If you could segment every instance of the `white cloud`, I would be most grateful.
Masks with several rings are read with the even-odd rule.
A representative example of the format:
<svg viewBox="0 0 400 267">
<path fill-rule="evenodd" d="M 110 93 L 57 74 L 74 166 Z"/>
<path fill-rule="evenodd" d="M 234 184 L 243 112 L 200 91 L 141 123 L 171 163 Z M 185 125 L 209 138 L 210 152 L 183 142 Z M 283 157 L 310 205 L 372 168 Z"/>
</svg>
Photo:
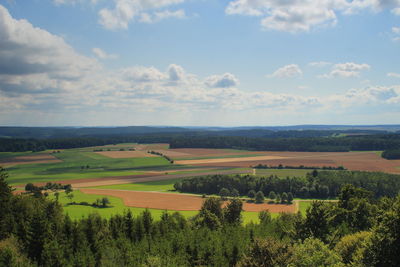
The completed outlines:
<svg viewBox="0 0 400 267">
<path fill-rule="evenodd" d="M 0 5 L 0 90 L 10 90 L 18 87 L 18 90 L 39 90 L 41 86 L 34 85 L 35 81 L 45 87 L 49 87 L 53 84 L 80 79 L 90 72 L 98 70 L 99 66 L 96 60 L 80 55 L 59 36 L 53 35 L 46 31 L 32 26 L 27 20 L 17 20 L 11 17 L 7 9 Z M 41 88 L 43 89 L 50 90 L 49 88 Z"/>
<path fill-rule="evenodd" d="M 146 13 L 142 13 L 140 16 L 139 21 L 143 23 L 155 23 L 165 19 L 173 18 L 178 19 L 183 19 L 187 18 L 187 17 L 184 10 L 180 9 L 175 11 L 166 10 L 159 12 L 155 12 L 152 14 Z"/>
<path fill-rule="evenodd" d="M 91 4 L 95 4 L 99 1 L 97 0 L 53 0 L 53 1 L 56 5 L 60 5 L 67 4 L 74 5 L 78 3 L 86 2 L 90 2 Z"/>
<path fill-rule="evenodd" d="M 387 73 L 388 78 L 389 77 L 400 78 L 400 73 L 396 73 L 390 72 L 391 73 Z"/>
<path fill-rule="evenodd" d="M 205 79 L 205 84 L 210 87 L 219 88 L 227 88 L 234 87 L 239 85 L 239 81 L 233 74 L 229 73 L 224 73 L 226 74 L 218 75 L 214 75 L 210 76 Z"/>
<path fill-rule="evenodd" d="M 114 54 L 109 54 L 107 53 L 103 50 L 99 48 L 93 48 L 92 51 L 96 56 L 97 57 L 100 59 L 114 59 L 118 58 L 118 55 Z"/>
<path fill-rule="evenodd" d="M 186 75 L 185 76 L 185 71 L 181 66 L 174 64 L 169 65 L 169 66 L 167 71 L 169 75 L 169 79 L 172 81 L 179 81 L 184 80 Z"/>
<path fill-rule="evenodd" d="M 234 0 L 229 3 L 225 11 L 227 15 L 241 15 L 262 17 L 261 22 L 262 27 L 267 30 L 274 30 L 290 32 L 307 32 L 318 27 L 333 26 L 338 22 L 337 14 L 354 14 L 361 10 L 368 9 L 378 12 L 384 9 L 392 9 L 394 13 L 398 13 L 398 8 L 400 5 L 400 0 L 357 0 L 353 1 L 347 0 L 323 0 L 319 1 L 311 0 Z"/>
<path fill-rule="evenodd" d="M 317 67 L 321 68 L 332 64 L 332 63 L 324 61 L 319 61 L 317 62 L 310 62 L 308 65 L 312 67 Z"/>
<path fill-rule="evenodd" d="M 108 29 L 127 29 L 130 22 L 135 20 L 146 23 L 155 22 L 168 18 L 177 18 L 181 19 L 186 17 L 186 16 L 183 10 L 172 11 L 166 10 L 159 10 L 159 9 L 178 4 L 183 3 L 185 0 L 116 0 L 115 7 L 112 9 L 104 8 L 99 11 L 99 23 Z"/>
<path fill-rule="evenodd" d="M 396 34 L 400 34 L 400 27 L 392 27 L 392 32 Z"/>
<path fill-rule="evenodd" d="M 357 77 L 360 75 L 361 71 L 368 70 L 371 68 L 370 65 L 366 64 L 359 64 L 351 62 L 349 62 L 345 63 L 335 64 L 332 68 L 331 72 L 327 74 L 325 74 L 319 77 L 325 78 L 329 78 L 342 77 L 346 78 Z"/>
<path fill-rule="evenodd" d="M 300 76 L 302 75 L 302 71 L 298 65 L 296 64 L 291 64 L 282 67 L 275 71 L 273 74 L 269 75 L 269 77 L 284 78 L 291 78 L 295 77 Z"/>
<path fill-rule="evenodd" d="M 400 16 L 400 8 L 396 8 L 392 10 L 392 13 L 398 16 Z"/>
</svg>

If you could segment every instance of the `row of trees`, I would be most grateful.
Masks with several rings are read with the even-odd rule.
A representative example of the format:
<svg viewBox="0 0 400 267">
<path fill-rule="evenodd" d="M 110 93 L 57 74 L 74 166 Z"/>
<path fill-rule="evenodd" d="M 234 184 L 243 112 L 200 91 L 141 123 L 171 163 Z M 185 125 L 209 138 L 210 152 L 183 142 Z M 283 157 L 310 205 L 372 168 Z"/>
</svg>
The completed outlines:
<svg viewBox="0 0 400 267">
<path fill-rule="evenodd" d="M 299 214 L 281 214 L 274 219 L 267 211 L 259 213 L 260 223 L 243 225 L 241 219 L 242 201 L 234 199 L 223 209 L 220 199 L 210 198 L 205 201 L 199 213 L 193 218 L 188 220 L 178 213 L 171 214 L 164 212 L 159 220 L 155 220 L 148 210 L 135 215 L 128 211 L 105 219 L 96 214 L 74 221 L 64 215 L 59 204 L 41 196 L 25 195 L 13 196 L 11 187 L 7 185 L 5 172 L 0 169 L 0 266 L 195 266 L 261 266 L 399 266 L 400 236 L 398 229 L 400 222 L 400 197 L 375 199 L 372 193 L 350 185 L 344 186 L 340 192 L 338 202 L 313 202 L 304 217 Z"/>
<path fill-rule="evenodd" d="M 0 138 L 0 152 L 40 151 L 47 149 L 63 149 L 96 146 L 100 146 L 109 144 L 135 142 L 140 143 L 169 143 L 171 148 L 231 148 L 238 149 L 280 151 L 330 151 L 334 152 L 356 150 L 362 151 L 396 149 L 400 149 L 400 134 L 380 134 L 360 136 L 332 137 L 309 137 L 283 138 L 278 135 L 275 138 L 265 137 L 231 136 L 229 131 L 219 133 L 213 132 L 193 132 L 171 133 L 159 133 L 128 135 L 102 135 L 82 137 L 62 138 L 32 139 Z"/>
<path fill-rule="evenodd" d="M 316 166 L 306 166 L 302 165 L 296 166 L 292 166 L 284 165 L 280 164 L 276 166 L 271 165 L 263 164 L 260 163 L 252 168 L 259 169 L 300 169 L 319 170 L 347 170 L 342 166 L 337 166 L 339 167 L 331 166 L 324 166 L 320 167 Z"/>
<path fill-rule="evenodd" d="M 261 177 L 249 175 L 215 175 L 201 176 L 182 180 L 175 183 L 174 187 L 177 191 L 190 193 L 205 194 L 219 194 L 224 187 L 227 192 L 237 192 L 236 195 L 247 195 L 249 191 L 253 190 L 256 192 L 261 191 L 265 195 L 269 195 L 272 191 L 281 195 L 284 193 L 301 198 L 336 198 L 340 191 L 342 185 L 348 183 L 358 187 L 363 188 L 372 192 L 378 197 L 385 196 L 395 197 L 400 190 L 400 176 L 398 175 L 375 172 L 343 171 L 319 171 L 315 170 L 305 176 L 307 177 L 292 177 L 280 178 L 274 175 L 266 177 Z"/>
<path fill-rule="evenodd" d="M 389 149 L 391 150 L 387 150 L 383 151 L 381 156 L 386 159 L 392 160 L 399 159 L 400 159 L 400 149 Z"/>
</svg>

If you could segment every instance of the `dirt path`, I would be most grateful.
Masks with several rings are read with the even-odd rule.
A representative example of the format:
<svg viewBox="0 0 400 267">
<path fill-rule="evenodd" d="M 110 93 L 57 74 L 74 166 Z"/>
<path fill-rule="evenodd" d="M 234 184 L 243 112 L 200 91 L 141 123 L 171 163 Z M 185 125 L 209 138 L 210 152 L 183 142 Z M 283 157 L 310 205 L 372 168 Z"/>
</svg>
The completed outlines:
<svg viewBox="0 0 400 267">
<path fill-rule="evenodd" d="M 107 195 L 121 198 L 126 206 L 145 208 L 160 209 L 183 211 L 196 211 L 201 209 L 204 199 L 198 196 L 183 194 L 179 194 L 155 192 L 132 191 L 126 190 L 96 189 L 82 188 L 80 191 L 87 194 Z M 269 210 L 271 213 L 288 212 L 294 213 L 296 209 L 295 205 L 267 204 L 268 203 L 258 204 L 244 202 L 243 205 L 243 211 L 258 212 L 265 210 Z"/>
</svg>

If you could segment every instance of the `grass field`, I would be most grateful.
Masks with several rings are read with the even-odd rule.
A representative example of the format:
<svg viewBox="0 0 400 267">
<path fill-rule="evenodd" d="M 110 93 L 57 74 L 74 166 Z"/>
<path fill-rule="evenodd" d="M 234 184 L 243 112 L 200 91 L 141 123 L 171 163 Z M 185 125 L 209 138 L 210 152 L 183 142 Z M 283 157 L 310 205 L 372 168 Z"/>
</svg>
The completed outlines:
<svg viewBox="0 0 400 267">
<path fill-rule="evenodd" d="M 153 181 L 151 182 L 137 183 L 126 184 L 112 185 L 95 187 L 95 188 L 106 189 L 126 190 L 141 191 L 156 191 L 163 192 L 175 190 L 174 189 L 173 185 L 178 181 L 182 179 L 171 179 L 173 180 Z"/>
<path fill-rule="evenodd" d="M 305 177 L 307 173 L 311 172 L 313 170 L 301 169 L 255 169 L 256 171 L 256 175 L 261 176 L 266 176 L 275 175 L 282 178 L 290 177 L 294 176 L 301 177 Z"/>
<path fill-rule="evenodd" d="M 64 162 L 56 163 L 28 164 L 24 165 L 18 165 L 7 168 L 10 177 L 8 181 L 11 185 L 20 184 L 24 184 L 30 182 L 45 182 L 55 180 L 64 180 L 88 178 L 98 178 L 114 176 L 121 176 L 143 174 L 142 170 L 148 170 L 148 168 L 156 169 L 160 167 L 166 167 L 171 165 L 165 158 L 161 157 L 126 159 L 115 159 L 104 157 L 92 152 L 81 152 L 78 150 L 66 150 L 59 153 L 52 154 Z"/>
<path fill-rule="evenodd" d="M 312 200 L 300 200 L 299 203 L 299 210 L 302 215 L 305 215 L 306 213 L 307 208 L 311 206 Z"/>
<path fill-rule="evenodd" d="M 144 208 L 126 207 L 121 199 L 119 198 L 108 196 L 106 197 L 111 201 L 110 207 L 104 208 L 97 208 L 89 206 L 77 205 L 67 205 L 71 201 L 66 197 L 65 193 L 60 193 L 59 199 L 59 203 L 63 206 L 64 212 L 68 214 L 72 219 L 78 219 L 87 217 L 90 213 L 97 213 L 101 216 L 105 218 L 109 218 L 113 215 L 118 214 L 122 214 L 129 209 L 134 215 L 138 215 L 145 210 Z M 92 203 L 96 201 L 96 199 L 100 199 L 106 196 L 99 195 L 85 194 L 79 191 L 74 191 L 73 193 L 74 197 L 72 201 L 79 202 L 84 202 Z M 243 212 L 243 223 L 247 224 L 251 222 L 258 223 L 259 221 L 257 212 Z M 164 210 L 154 209 L 149 209 L 152 215 L 155 220 L 159 220 Z M 189 218 L 194 216 L 199 212 L 195 211 L 179 211 L 184 217 Z M 56 199 L 52 193 L 49 197 L 52 199 Z M 273 218 L 279 214 L 272 214 Z M 167 211 L 172 213 L 176 211 Z"/>
</svg>

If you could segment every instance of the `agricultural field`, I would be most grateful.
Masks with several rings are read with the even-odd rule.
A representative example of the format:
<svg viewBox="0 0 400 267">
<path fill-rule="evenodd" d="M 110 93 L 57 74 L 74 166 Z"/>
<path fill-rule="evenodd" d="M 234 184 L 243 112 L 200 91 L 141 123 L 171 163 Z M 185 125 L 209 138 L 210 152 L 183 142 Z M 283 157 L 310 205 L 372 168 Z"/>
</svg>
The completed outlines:
<svg viewBox="0 0 400 267">
<path fill-rule="evenodd" d="M 203 199 L 197 195 L 181 194 L 175 191 L 173 185 L 181 179 L 201 175 L 224 174 L 254 174 L 258 176 L 266 176 L 275 175 L 281 178 L 296 176 L 303 177 L 311 170 L 303 169 L 254 169 L 249 167 L 259 164 L 265 164 L 275 166 L 281 164 L 291 166 L 343 166 L 348 169 L 367 170 L 384 170 L 400 173 L 400 161 L 388 161 L 379 157 L 379 152 L 350 152 L 346 153 L 320 152 L 282 152 L 252 151 L 225 149 L 169 149 L 168 144 L 140 144 L 128 143 L 122 144 L 73 149 L 67 149 L 54 151 L 7 153 L 0 153 L 0 163 L 6 167 L 10 177 L 8 182 L 20 189 L 28 182 L 42 185 L 48 181 L 73 184 L 74 192 L 74 201 L 78 202 L 85 201 L 90 203 L 99 198 L 108 197 L 112 204 L 110 208 L 97 208 L 89 206 L 70 205 L 64 194 L 60 197 L 60 201 L 64 206 L 64 210 L 73 218 L 79 218 L 92 212 L 96 212 L 105 217 L 109 217 L 113 214 L 120 213 L 127 208 L 138 214 L 148 207 L 155 217 L 159 217 L 164 210 L 179 211 L 186 217 L 193 216 L 201 207 Z M 268 210 L 275 216 L 280 212 L 304 212 L 311 202 L 298 200 L 292 205 L 260 204 L 244 203 L 244 222 L 258 221 L 258 211 Z M 162 155 L 151 154 L 147 151 L 155 151 Z M 173 162 L 165 158 L 169 157 Z"/>
</svg>

